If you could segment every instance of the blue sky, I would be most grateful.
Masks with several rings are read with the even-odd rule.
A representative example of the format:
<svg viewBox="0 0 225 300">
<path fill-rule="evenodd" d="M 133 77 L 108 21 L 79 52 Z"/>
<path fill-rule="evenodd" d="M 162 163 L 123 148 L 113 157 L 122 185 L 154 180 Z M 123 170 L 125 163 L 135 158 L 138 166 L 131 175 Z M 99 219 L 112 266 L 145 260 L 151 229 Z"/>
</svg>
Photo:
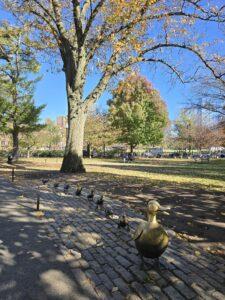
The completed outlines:
<svg viewBox="0 0 225 300">
<path fill-rule="evenodd" d="M 35 93 L 35 99 L 37 104 L 45 104 L 47 105 L 45 109 L 42 114 L 42 119 L 48 118 L 55 119 L 59 115 L 66 115 L 67 111 L 67 107 L 65 85 L 65 80 L 63 72 L 57 73 L 50 72 L 45 71 L 48 69 L 48 65 L 43 65 L 41 69 L 42 79 L 37 85 Z M 185 92 L 189 87 L 177 82 L 173 84 L 169 82 L 170 78 L 166 73 L 159 69 L 158 72 L 151 73 L 147 66 L 143 68 L 142 67 L 140 73 L 147 77 L 152 83 L 155 88 L 160 91 L 161 96 L 167 104 L 170 118 L 173 119 L 177 117 L 179 111 L 182 107 L 185 101 Z M 106 91 L 98 101 L 97 106 L 102 110 L 107 109 L 107 101 L 110 97 L 110 93 Z M 94 76 L 89 79 L 86 89 L 86 94 L 88 90 L 90 90 L 97 78 Z"/>
</svg>

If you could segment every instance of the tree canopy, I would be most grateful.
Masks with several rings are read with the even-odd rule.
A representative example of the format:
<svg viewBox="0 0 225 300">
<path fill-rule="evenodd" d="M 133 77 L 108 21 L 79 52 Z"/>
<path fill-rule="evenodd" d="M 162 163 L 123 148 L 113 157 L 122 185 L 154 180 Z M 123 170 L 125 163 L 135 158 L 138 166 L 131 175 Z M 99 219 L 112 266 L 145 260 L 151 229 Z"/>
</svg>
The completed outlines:
<svg viewBox="0 0 225 300">
<path fill-rule="evenodd" d="M 208 38 L 202 38 L 202 29 L 204 30 L 208 23 L 225 23 L 224 7 L 223 3 L 214 5 L 209 1 L 184 0 L 180 1 L 150 0 L 56 0 L 1 0 L 6 9 L 14 13 L 20 22 L 29 22 L 33 32 L 33 44 L 38 49 L 43 50 L 48 53 L 60 55 L 62 63 L 62 69 L 65 74 L 68 106 L 68 133 L 65 154 L 61 170 L 65 172 L 83 171 L 82 157 L 84 125 L 88 111 L 91 105 L 96 102 L 108 86 L 110 80 L 122 72 L 126 72 L 131 68 L 141 63 L 155 64 L 164 66 L 184 82 L 196 75 L 204 68 L 209 70 L 212 75 L 220 81 L 224 81 L 224 59 L 221 55 L 220 46 Z M 88 95 L 84 95 L 84 88 L 92 72 L 97 73 L 99 79 Z M 185 54 L 188 50 L 192 55 L 187 64 L 181 60 L 181 54 Z M 205 26 L 200 26 L 203 22 Z"/>
<path fill-rule="evenodd" d="M 163 136 L 163 132 L 166 126 L 168 120 L 167 109 L 165 103 L 161 98 L 159 94 L 145 78 L 139 75 L 134 74 L 129 76 L 118 84 L 117 88 L 112 91 L 113 99 L 109 103 L 109 112 L 112 126 L 120 130 L 120 134 L 118 138 L 119 142 L 124 142 L 130 145 L 132 151 L 139 144 L 148 145 L 146 144 L 157 145 L 162 141 Z"/>
<path fill-rule="evenodd" d="M 225 136 L 224 135 L 224 130 L 222 126 L 218 122 L 214 122 L 210 121 L 210 116 L 198 111 L 199 112 L 193 111 L 187 111 L 183 110 L 175 121 L 174 134 L 175 132 L 173 143 L 174 147 L 175 146 L 179 149 L 186 150 L 190 151 L 196 149 L 201 151 L 203 149 L 208 149 L 211 147 L 218 147 L 223 145 Z"/>
<path fill-rule="evenodd" d="M 93 112 L 90 112 L 88 116 L 85 124 L 84 141 L 87 146 L 87 148 L 89 156 L 91 155 L 91 148 L 100 149 L 100 148 L 104 151 L 105 151 L 105 147 L 110 145 L 116 140 L 117 132 L 111 127 L 108 116 L 107 114 L 101 113 L 97 111 Z"/>
<path fill-rule="evenodd" d="M 0 120 L 1 122 L 0 127 L 1 131 L 11 134 L 13 139 L 13 149 L 12 153 L 15 158 L 18 154 L 19 144 L 19 134 L 32 132 L 40 129 L 44 126 L 39 123 L 40 114 L 46 105 L 35 106 L 33 97 L 35 85 L 39 78 L 33 79 L 27 79 L 32 72 L 34 74 L 38 72 L 39 66 L 30 48 L 28 31 L 20 28 L 10 26 L 4 23 L 0 29 L 1 36 L 8 36 L 4 43 L 2 39 L 1 41 L 7 54 L 7 60 L 1 61 L 0 66 L 0 90 L 1 94 L 0 101 Z"/>
</svg>

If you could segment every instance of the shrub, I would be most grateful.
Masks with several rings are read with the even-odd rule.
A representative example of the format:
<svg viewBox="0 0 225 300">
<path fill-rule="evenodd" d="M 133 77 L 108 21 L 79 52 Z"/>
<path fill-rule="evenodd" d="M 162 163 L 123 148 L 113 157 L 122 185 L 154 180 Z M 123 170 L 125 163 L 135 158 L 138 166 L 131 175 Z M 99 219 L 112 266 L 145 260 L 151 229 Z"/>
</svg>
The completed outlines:
<svg viewBox="0 0 225 300">
<path fill-rule="evenodd" d="M 62 150 L 38 150 L 40 151 L 36 151 L 31 155 L 34 157 L 63 157 L 64 153 L 64 151 Z"/>
</svg>

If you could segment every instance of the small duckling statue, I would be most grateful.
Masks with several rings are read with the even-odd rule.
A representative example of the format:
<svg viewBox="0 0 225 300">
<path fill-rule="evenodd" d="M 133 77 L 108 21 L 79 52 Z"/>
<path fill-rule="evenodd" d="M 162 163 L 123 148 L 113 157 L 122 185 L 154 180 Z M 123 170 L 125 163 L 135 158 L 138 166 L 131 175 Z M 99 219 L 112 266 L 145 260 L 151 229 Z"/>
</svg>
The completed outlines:
<svg viewBox="0 0 225 300">
<path fill-rule="evenodd" d="M 108 204 L 105 208 L 105 216 L 109 218 L 109 217 L 113 217 L 113 213 L 114 215 L 112 207 L 109 205 Z"/>
<path fill-rule="evenodd" d="M 147 213 L 148 215 L 148 221 L 144 221 L 139 224 L 133 236 L 135 243 L 137 249 L 142 258 L 144 257 L 156 259 L 159 265 L 159 258 L 166 249 L 169 241 L 169 237 L 167 233 L 162 226 L 157 222 L 156 215 L 159 210 L 165 210 L 169 208 L 164 208 L 160 206 L 160 205 L 157 201 L 153 200 L 148 203 Z"/>
<path fill-rule="evenodd" d="M 104 201 L 103 196 L 103 195 L 99 196 L 101 197 L 96 201 L 96 210 L 99 208 L 101 208 L 102 210 Z"/>
<path fill-rule="evenodd" d="M 130 228 L 127 217 L 125 213 L 124 213 L 119 217 L 118 228 L 118 229 L 125 228 L 126 228 L 129 232 Z"/>
<path fill-rule="evenodd" d="M 54 189 L 57 189 L 59 187 L 59 183 L 54 183 Z"/>
<path fill-rule="evenodd" d="M 75 196 L 80 196 L 82 191 L 82 187 L 78 185 L 75 193 L 77 195 Z"/>
<path fill-rule="evenodd" d="M 94 189 L 91 189 L 90 193 L 87 195 L 87 199 L 89 200 L 93 200 L 94 198 Z"/>
<path fill-rule="evenodd" d="M 43 185 L 47 184 L 49 181 L 49 179 L 42 179 L 42 181 Z"/>
<path fill-rule="evenodd" d="M 69 184 L 65 184 L 64 187 L 64 193 L 67 194 L 69 190 L 70 186 Z"/>
</svg>

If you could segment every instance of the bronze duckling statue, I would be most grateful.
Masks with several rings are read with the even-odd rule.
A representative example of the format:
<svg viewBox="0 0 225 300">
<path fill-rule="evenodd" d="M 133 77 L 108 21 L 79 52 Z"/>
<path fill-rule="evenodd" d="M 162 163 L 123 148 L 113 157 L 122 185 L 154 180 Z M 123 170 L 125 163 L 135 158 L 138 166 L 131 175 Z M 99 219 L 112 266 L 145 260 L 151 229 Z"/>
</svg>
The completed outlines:
<svg viewBox="0 0 225 300">
<path fill-rule="evenodd" d="M 148 217 L 148 221 L 142 221 L 138 226 L 133 236 L 135 243 L 137 249 L 142 258 L 145 257 L 153 259 L 157 259 L 159 265 L 159 258 L 167 248 L 169 241 L 169 237 L 163 226 L 158 223 L 156 217 L 158 210 L 166 210 L 170 208 L 165 208 L 161 207 L 157 201 L 153 200 L 148 203 L 147 211 Z"/>
<path fill-rule="evenodd" d="M 77 195 L 75 196 L 80 196 L 82 192 L 82 187 L 79 185 L 78 184 L 75 194 Z"/>
<path fill-rule="evenodd" d="M 113 211 L 112 207 L 110 205 L 106 205 L 105 210 L 105 216 L 108 218 L 113 217 L 114 214 Z"/>
<path fill-rule="evenodd" d="M 129 231 L 130 231 L 130 227 L 129 224 L 128 219 L 125 213 L 124 213 L 119 217 L 118 228 L 118 229 L 125 228 Z"/>
<path fill-rule="evenodd" d="M 89 200 L 93 200 L 94 198 L 94 189 L 91 189 L 90 193 L 87 195 L 87 199 Z"/>
<path fill-rule="evenodd" d="M 42 184 L 45 185 L 49 182 L 49 179 L 42 179 Z"/>
<path fill-rule="evenodd" d="M 64 187 L 64 193 L 67 194 L 69 190 L 70 186 L 69 184 L 65 184 Z"/>
<path fill-rule="evenodd" d="M 104 202 L 104 198 L 102 194 L 100 197 L 96 202 L 96 211 L 98 208 L 102 209 L 103 207 Z"/>
<path fill-rule="evenodd" d="M 54 184 L 54 189 L 58 189 L 59 185 L 59 183 L 57 182 L 55 183 Z"/>
</svg>

